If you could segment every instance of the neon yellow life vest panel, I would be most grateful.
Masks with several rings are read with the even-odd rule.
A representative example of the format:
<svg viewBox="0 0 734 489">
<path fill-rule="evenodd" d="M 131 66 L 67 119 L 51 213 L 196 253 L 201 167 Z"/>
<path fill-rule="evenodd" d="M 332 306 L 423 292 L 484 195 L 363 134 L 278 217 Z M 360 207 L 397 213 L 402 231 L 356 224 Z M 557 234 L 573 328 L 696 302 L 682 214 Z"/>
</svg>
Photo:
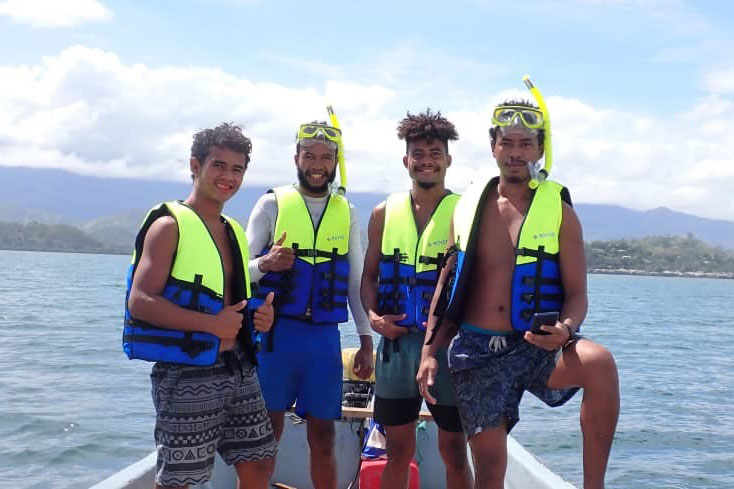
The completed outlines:
<svg viewBox="0 0 734 489">
<path fill-rule="evenodd" d="M 554 181 L 546 180 L 535 190 L 529 209 L 521 227 L 515 251 L 516 258 L 512 280 L 511 305 L 511 321 L 513 328 L 519 331 L 529 331 L 532 315 L 539 312 L 560 311 L 564 298 L 560 275 L 559 256 L 559 241 L 562 218 L 562 185 Z M 478 227 L 485 199 L 491 187 L 497 184 L 497 178 L 491 180 L 482 179 L 471 185 L 457 204 L 454 215 L 454 237 L 457 254 L 456 272 L 451 282 L 451 295 L 446 310 L 447 317 L 455 322 L 460 321 L 463 308 L 462 301 L 467 288 L 470 284 L 477 238 L 473 234 Z"/>
<path fill-rule="evenodd" d="M 285 231 L 287 236 L 283 246 L 292 247 L 295 242 L 299 249 L 312 249 L 330 252 L 336 248 L 339 255 L 346 255 L 348 251 L 350 222 L 350 213 L 347 199 L 339 195 L 330 195 L 319 223 L 314 224 L 302 195 L 292 186 L 283 186 L 274 189 L 278 208 L 274 234 L 276 241 Z M 325 262 L 330 259 L 325 256 L 298 256 L 298 258 L 312 265 Z"/>
<path fill-rule="evenodd" d="M 395 324 L 424 329 L 423 323 L 428 320 L 428 311 L 438 277 L 438 265 L 446 252 L 451 218 L 459 196 L 451 193 L 445 195 L 437 205 L 424 228 L 419 234 L 416 225 L 410 192 L 391 194 L 386 201 L 384 227 L 382 236 L 378 296 L 379 311 L 383 314 L 406 314 L 406 318 Z"/>
<path fill-rule="evenodd" d="M 222 259 L 215 241 L 201 218 L 192 208 L 180 202 L 166 202 L 149 211 L 138 234 L 127 281 L 127 298 L 130 293 L 134 276 L 147 232 L 154 221 L 163 216 L 170 215 L 175 219 L 178 229 L 178 242 L 170 274 L 161 295 L 178 306 L 199 312 L 215 315 L 224 307 L 225 280 Z M 201 332 L 186 332 L 157 327 L 138 320 L 130 315 L 126 299 L 125 322 L 123 337 L 123 348 L 130 358 L 196 365 L 212 365 L 216 360 L 219 348 L 219 338 L 212 334 Z M 250 298 L 250 286 L 247 265 L 249 258 L 248 246 L 244 230 L 236 221 L 223 215 L 228 240 L 232 246 L 233 269 L 232 286 L 232 302 Z M 254 363 L 254 352 L 251 347 L 251 332 L 244 333 L 246 348 Z"/>
<path fill-rule="evenodd" d="M 274 189 L 278 210 L 274 232 L 275 241 L 286 232 L 286 239 L 282 246 L 293 248 L 297 257 L 293 269 L 282 272 L 269 272 L 259 281 L 257 295 L 259 299 L 272 290 L 275 294 L 276 314 L 307 320 L 319 324 L 334 324 L 347 321 L 348 284 L 349 266 L 348 258 L 350 233 L 350 211 L 347 199 L 339 195 L 330 195 L 319 223 L 314 224 L 303 197 L 294 186 L 283 186 Z M 262 253 L 269 251 L 269 246 Z"/>
</svg>

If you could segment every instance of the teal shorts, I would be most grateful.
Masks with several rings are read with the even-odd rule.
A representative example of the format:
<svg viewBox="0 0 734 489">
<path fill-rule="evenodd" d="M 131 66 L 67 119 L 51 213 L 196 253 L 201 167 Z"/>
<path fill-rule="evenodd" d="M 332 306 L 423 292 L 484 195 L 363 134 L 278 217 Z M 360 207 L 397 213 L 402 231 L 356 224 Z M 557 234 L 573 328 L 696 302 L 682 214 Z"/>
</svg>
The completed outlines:
<svg viewBox="0 0 734 489">
<path fill-rule="evenodd" d="M 422 399 L 416 380 L 424 339 L 424 333 L 416 331 L 402 336 L 396 341 L 381 339 L 377 352 L 375 398 L 374 416 L 376 421 L 386 426 L 400 425 L 417 420 L 422 403 Z M 437 401 L 436 405 L 426 404 L 439 427 L 448 431 L 456 432 L 462 431 L 456 407 L 456 397 L 448 366 L 446 348 L 438 349 L 436 357 L 440 366 L 430 392 Z"/>
</svg>

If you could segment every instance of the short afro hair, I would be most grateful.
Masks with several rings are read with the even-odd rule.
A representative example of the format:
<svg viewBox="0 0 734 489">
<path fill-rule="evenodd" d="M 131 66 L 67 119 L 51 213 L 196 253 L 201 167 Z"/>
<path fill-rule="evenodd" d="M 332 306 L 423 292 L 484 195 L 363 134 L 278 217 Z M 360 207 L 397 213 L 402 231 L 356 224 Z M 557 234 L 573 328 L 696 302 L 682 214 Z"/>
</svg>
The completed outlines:
<svg viewBox="0 0 734 489">
<path fill-rule="evenodd" d="M 454 125 L 441 115 L 440 111 L 432 113 L 430 108 L 427 108 L 426 112 L 415 115 L 408 112 L 406 116 L 399 124 L 397 130 L 398 138 L 406 141 L 406 152 L 409 143 L 418 140 L 426 140 L 431 143 L 434 139 L 443 141 L 448 152 L 448 140 L 457 141 L 459 137 Z"/>
<path fill-rule="evenodd" d="M 251 140 L 242 133 L 242 127 L 233 123 L 225 123 L 221 124 L 213 129 L 204 129 L 194 134 L 191 150 L 191 156 L 197 159 L 203 165 L 210 152 L 212 147 L 217 147 L 226 148 L 245 155 L 245 159 L 246 165 L 250 160 L 250 154 L 252 150 Z"/>
</svg>

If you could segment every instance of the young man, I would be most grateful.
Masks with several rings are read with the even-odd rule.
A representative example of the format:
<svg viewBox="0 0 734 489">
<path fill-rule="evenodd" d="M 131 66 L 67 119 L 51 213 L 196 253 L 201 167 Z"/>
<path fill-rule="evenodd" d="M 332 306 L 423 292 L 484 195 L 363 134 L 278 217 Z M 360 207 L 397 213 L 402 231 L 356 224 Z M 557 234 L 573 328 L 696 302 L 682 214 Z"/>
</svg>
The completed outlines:
<svg viewBox="0 0 734 489">
<path fill-rule="evenodd" d="M 372 328 L 382 336 L 377 354 L 374 418 L 386 428 L 388 461 L 381 477 L 381 488 L 408 488 L 410 463 L 415 451 L 415 431 L 422 400 L 415 378 L 420 359 L 429 307 L 438 276 L 439 263 L 446 249 L 450 221 L 458 196 L 445 188 L 445 173 L 451 162 L 447 142 L 459 139 L 454 125 L 438 113 L 434 114 L 429 110 L 417 115 L 407 114 L 398 127 L 398 137 L 406 141 L 406 154 L 402 160 L 412 181 L 411 191 L 391 195 L 373 210 L 368 229 L 369 244 L 366 252 L 361 294 Z M 438 401 L 428 406 L 439 429 L 439 450 L 445 463 L 448 488 L 468 488 L 472 485 L 466 450 L 466 438 L 463 433 L 446 364 L 446 351 L 444 347 L 436 353 L 444 366 L 431 389 Z"/>
<path fill-rule="evenodd" d="M 240 488 L 266 488 L 274 462 L 276 443 L 257 380 L 251 328 L 243 316 L 249 295 L 248 252 L 244 231 L 235 221 L 221 214 L 224 204 L 240 189 L 252 146 L 239 127 L 225 123 L 213 129 L 207 129 L 195 134 L 190 159 L 193 187 L 187 200 L 164 203 L 150 211 L 136 239 L 135 253 L 129 276 L 124 347 L 130 357 L 156 361 L 151 374 L 153 399 L 156 411 L 155 437 L 158 453 L 155 488 L 183 488 L 209 480 L 217 451 L 229 465 L 235 465 Z M 254 327 L 261 332 L 270 329 L 273 319 L 271 295 L 253 315 Z"/>
<path fill-rule="evenodd" d="M 449 349 L 449 367 L 456 390 L 462 423 L 472 449 L 477 488 L 502 488 L 507 464 L 506 436 L 519 419 L 518 405 L 524 392 L 529 391 L 550 406 L 559 406 L 572 397 L 579 388 L 585 389 L 581 408 L 584 460 L 584 488 L 601 489 L 619 412 L 618 378 L 614 358 L 604 347 L 576 335 L 587 311 L 586 270 L 581 225 L 571 205 L 567 189 L 553 181 L 541 181 L 535 191 L 528 186 L 543 152 L 543 113 L 530 103 L 510 101 L 495 108 L 490 136 L 492 152 L 501 173 L 498 178 L 480 180 L 469 188 L 455 208 L 450 245 L 456 244 L 458 256 L 453 258 L 456 274 L 448 285 L 449 267 L 442 271 L 437 292 L 431 307 L 436 307 L 444 293 L 450 295 L 442 326 L 433 343 L 429 340 L 423 350 L 418 380 L 424 397 L 431 403 L 436 402 L 430 391 L 440 367 L 435 357 L 438 345 L 445 344 L 459 330 Z M 427 339 L 436 332 L 436 319 L 429 320 Z M 532 323 L 544 324 L 537 331 Z"/>
<path fill-rule="evenodd" d="M 324 123 L 314 122 L 300 125 L 297 137 L 295 164 L 299 184 L 278 187 L 261 197 L 250 215 L 247 230 L 251 254 L 258 257 L 250 261 L 250 273 L 254 282 L 258 282 L 259 297 L 275 291 L 276 320 L 271 332 L 260 336 L 258 375 L 277 439 L 281 436 L 284 426 L 284 414 L 296 401 L 295 413 L 306 419 L 312 481 L 316 489 L 335 489 L 337 482 L 334 420 L 341 418 L 342 367 L 339 323 L 348 321 L 347 301 L 351 309 L 361 344 L 355 359 L 355 373 L 365 379 L 372 373 L 372 340 L 368 323 L 359 298 L 359 286 L 363 258 L 356 212 L 344 196 L 330 192 L 330 185 L 335 179 L 341 131 Z"/>
</svg>

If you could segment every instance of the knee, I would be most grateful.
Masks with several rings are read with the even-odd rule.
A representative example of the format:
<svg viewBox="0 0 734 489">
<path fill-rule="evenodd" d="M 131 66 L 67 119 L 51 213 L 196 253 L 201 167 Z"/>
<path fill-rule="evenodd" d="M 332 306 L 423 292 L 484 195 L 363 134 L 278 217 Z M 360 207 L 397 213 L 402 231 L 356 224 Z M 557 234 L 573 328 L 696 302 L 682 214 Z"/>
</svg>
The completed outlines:
<svg viewBox="0 0 734 489">
<path fill-rule="evenodd" d="M 333 455 L 335 439 L 335 431 L 333 427 L 320 427 L 317 429 L 308 430 L 307 438 L 310 450 L 312 455 L 323 456 L 329 456 Z"/>
<path fill-rule="evenodd" d="M 468 465 L 468 461 L 466 447 L 466 441 L 463 436 L 457 434 L 457 436 L 452 436 L 450 440 L 439 440 L 439 451 L 447 469 L 451 471 L 463 471 Z"/>
<path fill-rule="evenodd" d="M 593 384 L 606 387 L 609 389 L 618 389 L 618 374 L 615 360 L 611 352 L 604 347 L 594 343 L 587 342 L 578 354 L 584 367 L 585 375 L 588 384 Z"/>
<path fill-rule="evenodd" d="M 506 457 L 497 454 L 497 456 L 488 456 L 485 454 L 479 464 L 476 456 L 474 465 L 475 469 L 475 487 L 485 488 L 496 487 L 502 487 L 504 480 L 506 469 Z"/>
<path fill-rule="evenodd" d="M 269 480 L 273 473 L 275 468 L 275 460 L 274 456 L 251 463 L 251 469 L 252 473 L 256 476 L 258 480 L 264 479 L 265 480 Z"/>
<path fill-rule="evenodd" d="M 391 464 L 399 466 L 409 466 L 415 452 L 415 439 L 412 437 L 406 440 L 400 439 L 392 439 L 388 438 L 386 446 L 388 460 Z"/>
</svg>

